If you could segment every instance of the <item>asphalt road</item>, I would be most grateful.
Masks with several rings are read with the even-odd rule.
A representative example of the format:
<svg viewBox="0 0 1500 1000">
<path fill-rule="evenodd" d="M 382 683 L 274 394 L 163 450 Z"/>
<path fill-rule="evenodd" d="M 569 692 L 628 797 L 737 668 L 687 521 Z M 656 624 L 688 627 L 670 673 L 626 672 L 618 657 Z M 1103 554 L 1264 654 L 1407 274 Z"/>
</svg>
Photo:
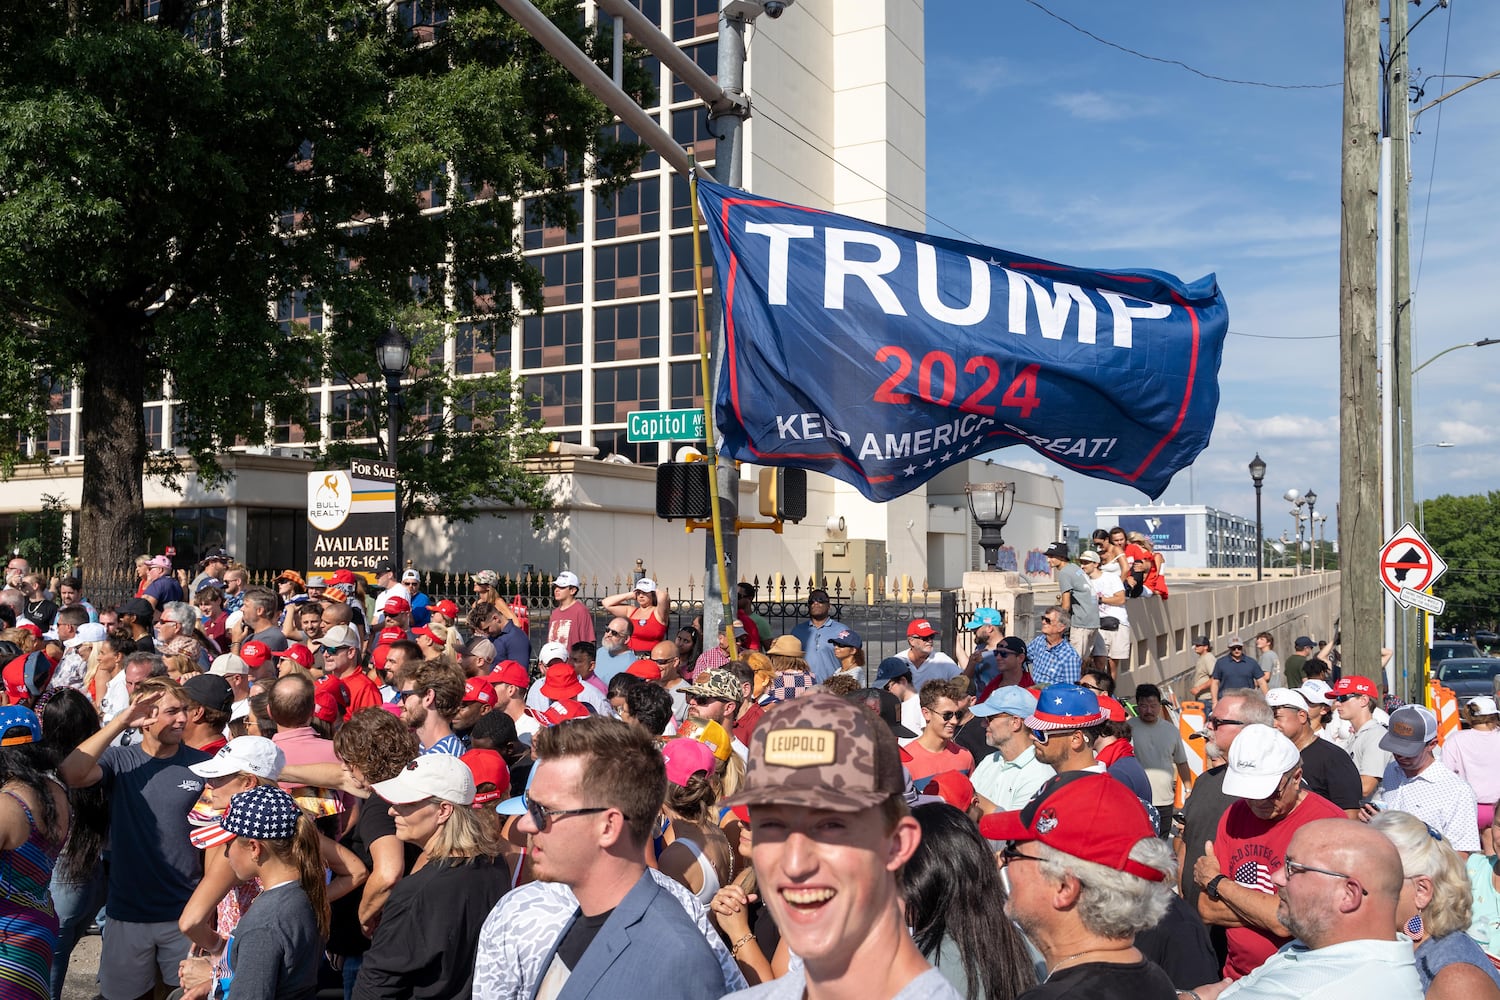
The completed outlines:
<svg viewBox="0 0 1500 1000">
<path fill-rule="evenodd" d="M 101 938 L 95 935 L 85 937 L 78 942 L 71 956 L 68 974 L 62 994 L 62 1000 L 93 1000 L 98 994 L 96 978 L 100 954 Z"/>
</svg>

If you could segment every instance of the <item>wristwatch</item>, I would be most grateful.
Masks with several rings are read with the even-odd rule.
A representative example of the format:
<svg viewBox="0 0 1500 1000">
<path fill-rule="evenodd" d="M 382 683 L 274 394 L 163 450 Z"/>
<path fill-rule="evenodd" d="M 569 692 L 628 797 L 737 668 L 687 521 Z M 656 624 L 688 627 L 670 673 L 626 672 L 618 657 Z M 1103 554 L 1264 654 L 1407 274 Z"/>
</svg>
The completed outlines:
<svg viewBox="0 0 1500 1000">
<path fill-rule="evenodd" d="M 1221 901 L 1221 897 L 1218 890 L 1218 884 L 1228 877 L 1223 874 L 1219 874 L 1210 880 L 1206 885 L 1204 889 L 1205 894 L 1213 901 Z"/>
</svg>

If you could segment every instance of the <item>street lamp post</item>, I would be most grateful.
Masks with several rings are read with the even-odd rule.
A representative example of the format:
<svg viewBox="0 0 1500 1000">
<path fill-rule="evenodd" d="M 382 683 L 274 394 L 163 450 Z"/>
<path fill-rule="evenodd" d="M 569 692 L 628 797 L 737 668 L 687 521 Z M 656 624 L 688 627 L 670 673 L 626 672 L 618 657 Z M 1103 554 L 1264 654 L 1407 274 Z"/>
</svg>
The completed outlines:
<svg viewBox="0 0 1500 1000">
<path fill-rule="evenodd" d="M 411 344 L 393 322 L 382 335 L 377 345 L 377 363 L 385 379 L 387 408 L 387 458 L 394 471 L 399 472 L 398 459 L 398 445 L 401 401 L 400 388 L 410 363 Z M 402 520 L 400 484 L 398 475 L 394 484 L 395 510 L 395 529 L 393 537 L 393 562 L 399 575 L 403 567 L 403 542 L 404 526 Z"/>
<path fill-rule="evenodd" d="M 1293 504 L 1290 513 L 1294 521 L 1293 530 L 1293 540 L 1295 544 L 1296 559 L 1295 564 L 1295 573 L 1300 576 L 1301 570 L 1301 510 L 1303 503 L 1300 492 L 1295 489 L 1288 489 L 1284 494 L 1284 498 Z"/>
<path fill-rule="evenodd" d="M 965 487 L 972 518 L 981 531 L 979 544 L 983 551 L 987 571 L 998 571 L 998 551 L 1004 544 L 1002 531 L 1011 513 L 1015 496 L 1013 483 L 968 483 Z"/>
<path fill-rule="evenodd" d="M 1317 494 L 1310 488 L 1303 496 L 1302 500 L 1307 505 L 1308 533 L 1310 548 L 1310 554 L 1309 558 L 1310 572 L 1317 573 L 1317 549 L 1314 537 L 1314 526 L 1316 514 L 1315 509 Z"/>
<path fill-rule="evenodd" d="M 1249 469 L 1254 486 L 1256 499 L 1256 533 L 1257 537 L 1256 558 L 1257 582 L 1261 581 L 1263 577 L 1263 562 L 1264 550 L 1262 519 L 1262 488 L 1266 470 L 1266 464 L 1257 453 L 1254 458 L 1249 464 Z"/>
</svg>

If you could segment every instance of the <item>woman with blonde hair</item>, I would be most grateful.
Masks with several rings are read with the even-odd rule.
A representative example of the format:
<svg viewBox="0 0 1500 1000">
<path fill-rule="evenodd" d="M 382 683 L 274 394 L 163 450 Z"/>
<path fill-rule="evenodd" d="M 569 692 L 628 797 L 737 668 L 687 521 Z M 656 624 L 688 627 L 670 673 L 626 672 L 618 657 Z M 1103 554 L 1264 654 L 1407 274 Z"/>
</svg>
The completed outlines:
<svg viewBox="0 0 1500 1000">
<path fill-rule="evenodd" d="M 436 622 L 431 622 L 427 625 L 414 628 L 411 633 L 422 653 L 424 660 L 440 662 L 458 668 L 458 661 L 451 651 L 450 628 Z"/>
<path fill-rule="evenodd" d="M 1405 876 L 1397 906 L 1395 931 L 1406 934 L 1414 942 L 1417 971 L 1427 1000 L 1500 1000 L 1500 973 L 1468 932 L 1472 919 L 1473 899 L 1463 860 L 1442 835 L 1409 813 L 1392 810 L 1379 812 L 1368 824 L 1388 838 L 1397 849 Z"/>
<path fill-rule="evenodd" d="M 746 651 L 742 650 L 740 659 L 754 670 L 755 677 L 752 687 L 752 698 L 758 702 L 768 694 L 777 672 L 775 665 L 767 653 L 760 651 Z"/>
<path fill-rule="evenodd" d="M 495 826 L 472 807 L 477 792 L 471 770 L 457 757 L 435 752 L 418 757 L 391 779 L 374 783 L 374 791 L 389 804 L 399 840 L 420 847 L 421 853 L 411 873 L 393 889 L 355 982 L 356 997 L 413 996 L 420 987 L 422 997 L 469 997 L 480 928 L 510 884 L 510 875 Z"/>
</svg>

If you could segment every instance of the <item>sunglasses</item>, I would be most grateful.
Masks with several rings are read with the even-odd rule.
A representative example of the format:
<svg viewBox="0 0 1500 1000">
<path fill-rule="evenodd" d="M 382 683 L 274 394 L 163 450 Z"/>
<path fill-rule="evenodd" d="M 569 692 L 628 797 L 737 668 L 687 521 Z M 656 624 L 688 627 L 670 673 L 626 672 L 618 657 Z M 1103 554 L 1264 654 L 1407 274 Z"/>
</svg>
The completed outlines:
<svg viewBox="0 0 1500 1000">
<path fill-rule="evenodd" d="M 689 694 L 685 696 L 687 701 L 694 704 L 724 704 L 728 703 L 728 699 L 717 697 L 712 697 L 693 694 Z"/>
<path fill-rule="evenodd" d="M 1343 694 L 1335 696 L 1335 700 L 1340 703 L 1343 703 L 1358 697 L 1364 697 L 1363 695 L 1353 694 Z"/>
<path fill-rule="evenodd" d="M 1060 624 L 1058 620 L 1052 617 L 1045 616 L 1040 620 L 1044 624 L 1049 624 L 1053 625 Z"/>
<path fill-rule="evenodd" d="M 594 807 L 571 809 L 555 809 L 549 808 L 530 798 L 529 794 L 523 793 L 523 803 L 529 816 L 538 832 L 544 832 L 548 829 L 551 819 L 579 815 L 597 814 L 607 811 L 611 807 Z"/>
<path fill-rule="evenodd" d="M 613 635 L 619 637 L 624 637 L 624 633 L 611 628 L 607 628 L 604 630 L 604 634 L 609 635 Z"/>
<path fill-rule="evenodd" d="M 1032 729 L 1028 729 L 1031 739 L 1039 745 L 1046 745 L 1052 737 L 1068 737 L 1079 731 L 1075 729 L 1054 730 L 1052 731 Z"/>
<path fill-rule="evenodd" d="M 1002 867 L 1019 860 L 1027 860 L 1040 862 L 1045 859 L 1035 856 L 1024 854 L 1012 844 L 1005 846 L 1001 853 L 1001 857 Z"/>
<path fill-rule="evenodd" d="M 956 711 L 937 712 L 933 710 L 929 709 L 927 710 L 932 716 L 940 718 L 945 722 L 951 721 L 959 717 L 960 712 Z"/>
<path fill-rule="evenodd" d="M 1223 726 L 1243 726 L 1248 724 L 1241 720 L 1220 718 L 1213 716 L 1209 716 L 1205 722 L 1205 727 L 1209 729 L 1216 729 Z"/>
<path fill-rule="evenodd" d="M 424 693 L 414 689 L 410 689 L 397 692 L 398 701 L 403 701 L 409 697 L 418 695 Z"/>
<path fill-rule="evenodd" d="M 1002 648 L 994 651 L 994 655 L 997 657 L 1005 657 L 1020 656 L 1021 654 L 1007 648 Z"/>
</svg>

